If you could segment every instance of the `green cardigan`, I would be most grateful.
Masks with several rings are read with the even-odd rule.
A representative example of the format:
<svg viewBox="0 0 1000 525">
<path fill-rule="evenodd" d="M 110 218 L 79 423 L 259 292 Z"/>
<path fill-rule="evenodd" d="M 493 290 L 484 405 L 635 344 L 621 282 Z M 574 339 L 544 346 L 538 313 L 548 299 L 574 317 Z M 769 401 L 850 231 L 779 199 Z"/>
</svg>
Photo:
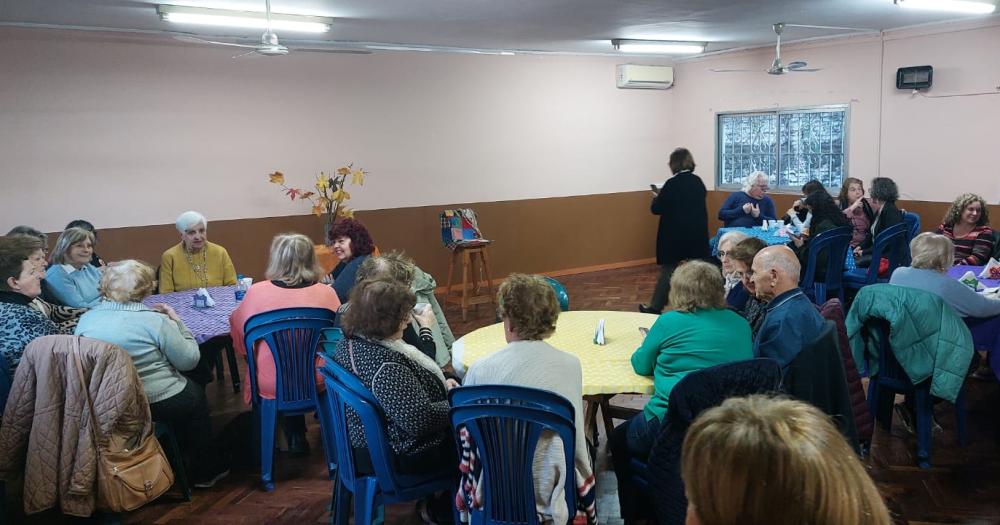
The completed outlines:
<svg viewBox="0 0 1000 525">
<path fill-rule="evenodd" d="M 861 364 L 868 357 L 868 371 L 871 376 L 878 372 L 878 351 L 874 339 L 863 337 L 862 326 L 870 319 L 884 319 L 890 323 L 890 342 L 896 357 L 902 368 L 915 384 L 930 378 L 932 395 L 954 402 L 965 381 L 973 354 L 973 343 L 970 331 L 960 317 L 938 295 L 918 289 L 888 284 L 875 284 L 861 288 L 845 320 L 855 363 Z"/>
<path fill-rule="evenodd" d="M 670 311 L 659 316 L 641 345 L 630 358 L 633 368 L 638 375 L 653 376 L 655 393 L 643 409 L 647 420 L 656 417 L 662 422 L 666 413 L 670 391 L 688 373 L 720 364 L 753 358 L 751 331 L 746 319 L 728 309 L 713 309 L 690 312 Z"/>
</svg>

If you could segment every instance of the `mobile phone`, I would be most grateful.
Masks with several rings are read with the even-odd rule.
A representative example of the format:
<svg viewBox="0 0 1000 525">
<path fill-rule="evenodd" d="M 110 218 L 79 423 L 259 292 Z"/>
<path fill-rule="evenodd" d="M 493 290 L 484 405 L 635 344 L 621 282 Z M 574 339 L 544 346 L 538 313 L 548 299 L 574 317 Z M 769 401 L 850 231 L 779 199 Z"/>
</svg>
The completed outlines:
<svg viewBox="0 0 1000 525">
<path fill-rule="evenodd" d="M 660 188 L 655 184 L 650 184 L 651 191 L 656 195 L 660 192 Z"/>
<path fill-rule="evenodd" d="M 648 335 L 649 329 L 645 327 L 639 327 L 638 329 L 641 335 L 644 337 Z"/>
</svg>

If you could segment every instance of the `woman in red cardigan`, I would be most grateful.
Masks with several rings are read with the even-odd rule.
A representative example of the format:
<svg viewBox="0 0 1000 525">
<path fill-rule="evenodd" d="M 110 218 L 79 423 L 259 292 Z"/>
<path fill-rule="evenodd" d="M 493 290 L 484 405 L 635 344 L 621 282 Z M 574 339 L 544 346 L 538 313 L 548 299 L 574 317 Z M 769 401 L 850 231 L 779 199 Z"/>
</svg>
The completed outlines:
<svg viewBox="0 0 1000 525">
<path fill-rule="evenodd" d="M 247 320 L 256 314 L 285 308 L 300 307 L 325 308 L 335 312 L 341 304 L 336 292 L 329 286 L 320 282 L 324 272 L 317 264 L 312 240 L 302 234 L 278 234 L 272 241 L 268 266 L 265 275 L 267 280 L 253 284 L 240 305 L 230 316 L 230 325 L 234 348 L 245 355 L 244 326 Z M 261 397 L 267 399 L 275 399 L 275 367 L 272 354 L 262 340 L 256 344 L 255 351 L 258 390 Z M 305 439 L 305 425 L 303 416 L 285 417 L 284 426 L 292 452 L 308 452 L 308 444 Z M 244 401 L 249 404 L 251 399 L 249 377 L 243 380 Z M 318 387 L 322 388 L 323 380 L 317 371 L 316 380 Z M 324 365 L 322 358 L 316 357 L 316 367 Z"/>
<path fill-rule="evenodd" d="M 936 233 L 941 234 L 951 239 L 955 247 L 954 265 L 971 265 L 980 266 L 984 265 L 989 261 L 993 248 L 993 231 L 989 223 L 988 210 L 984 199 L 976 194 L 966 193 L 957 197 L 946 214 L 943 223 L 937 228 Z"/>
</svg>

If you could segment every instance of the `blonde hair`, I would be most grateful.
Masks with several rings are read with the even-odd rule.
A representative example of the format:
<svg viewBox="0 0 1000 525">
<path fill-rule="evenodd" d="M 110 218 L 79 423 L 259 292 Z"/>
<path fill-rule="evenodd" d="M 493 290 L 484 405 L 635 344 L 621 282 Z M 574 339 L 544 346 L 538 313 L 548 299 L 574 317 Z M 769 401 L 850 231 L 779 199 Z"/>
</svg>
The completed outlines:
<svg viewBox="0 0 1000 525">
<path fill-rule="evenodd" d="M 500 317 L 510 321 L 512 331 L 524 340 L 542 340 L 552 335 L 556 328 L 556 324 L 560 311 L 558 301 L 552 286 L 539 276 L 513 273 L 500 285 L 497 297 Z"/>
<path fill-rule="evenodd" d="M 92 244 L 96 241 L 93 233 L 83 228 L 73 227 L 75 228 L 69 228 L 63 231 L 58 238 L 52 253 L 52 260 L 53 264 L 68 264 L 67 252 L 73 245 L 86 240 L 90 240 Z"/>
<path fill-rule="evenodd" d="M 693 260 L 680 265 L 674 272 L 670 280 L 669 306 L 673 310 L 684 312 L 691 312 L 703 309 L 717 309 L 726 307 L 724 281 L 717 267 L 704 261 Z"/>
<path fill-rule="evenodd" d="M 911 267 L 919 269 L 925 269 L 945 272 L 954 264 L 955 250 L 953 242 L 946 236 L 929 232 L 924 232 L 913 238 L 910 243 L 911 261 Z"/>
<path fill-rule="evenodd" d="M 317 283 L 323 274 L 323 271 L 316 260 L 313 242 L 305 235 L 293 233 L 276 234 L 271 243 L 269 261 L 265 273 L 266 279 L 281 281 L 290 286 L 294 286 L 304 283 Z"/>
<path fill-rule="evenodd" d="M 129 259 L 105 267 L 99 285 L 99 291 L 102 297 L 110 301 L 118 303 L 140 302 L 154 292 L 156 285 L 156 278 L 154 269 L 145 262 Z"/>
<path fill-rule="evenodd" d="M 816 524 L 831 525 L 889 525 L 891 521 L 888 511 L 874 484 L 852 449 L 827 416 L 811 405 L 800 401 L 756 395 L 748 397 L 727 399 L 723 404 L 702 413 L 689 428 L 682 448 L 682 475 L 686 492 L 701 525 L 786 525 Z"/>
<path fill-rule="evenodd" d="M 394 251 L 385 255 L 369 257 L 362 262 L 357 271 L 356 282 L 360 282 L 367 279 L 388 278 L 410 286 L 414 278 L 416 267 L 412 260 L 400 252 Z"/>
<path fill-rule="evenodd" d="M 965 193 L 957 197 L 952 203 L 943 220 L 944 225 L 949 226 L 953 226 L 960 221 L 961 215 L 966 207 L 975 202 L 980 203 L 981 209 L 980 215 L 976 225 L 981 226 L 989 223 L 989 212 L 988 207 L 984 199 L 979 195 L 972 193 Z"/>
</svg>

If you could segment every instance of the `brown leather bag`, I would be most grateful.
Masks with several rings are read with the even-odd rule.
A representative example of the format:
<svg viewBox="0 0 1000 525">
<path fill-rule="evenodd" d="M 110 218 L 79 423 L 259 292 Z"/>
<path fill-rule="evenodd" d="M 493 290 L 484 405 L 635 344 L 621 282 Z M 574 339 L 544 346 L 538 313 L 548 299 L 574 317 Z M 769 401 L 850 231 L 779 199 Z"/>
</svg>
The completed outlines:
<svg viewBox="0 0 1000 525">
<path fill-rule="evenodd" d="M 167 459 L 157 439 L 151 434 L 144 438 L 138 448 L 133 449 L 111 450 L 108 439 L 100 434 L 99 425 L 82 365 L 79 342 L 79 338 L 74 338 L 74 360 L 81 384 L 90 412 L 90 427 L 98 458 L 97 477 L 97 508 L 113 512 L 122 512 L 134 510 L 157 498 L 168 490 L 174 482 L 174 475 Z"/>
</svg>

